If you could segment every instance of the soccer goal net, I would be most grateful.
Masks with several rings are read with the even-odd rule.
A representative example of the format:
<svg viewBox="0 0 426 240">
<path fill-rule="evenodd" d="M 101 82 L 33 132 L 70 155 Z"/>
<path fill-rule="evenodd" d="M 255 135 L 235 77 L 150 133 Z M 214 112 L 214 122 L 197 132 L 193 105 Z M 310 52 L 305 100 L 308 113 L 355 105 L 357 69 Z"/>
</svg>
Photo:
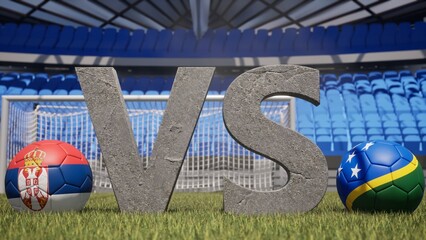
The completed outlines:
<svg viewBox="0 0 426 240">
<path fill-rule="evenodd" d="M 287 181 L 287 175 L 286 171 L 273 162 L 247 150 L 234 141 L 225 128 L 222 115 L 223 96 L 208 96 L 204 105 L 184 161 L 175 189 L 179 191 L 217 191 L 222 189 L 224 176 L 237 184 L 255 190 L 264 191 L 277 189 L 285 185 Z M 99 191 L 112 188 L 104 163 L 102 155 L 90 117 L 82 96 L 4 96 L 3 103 L 2 124 L 1 135 L 2 139 L 1 154 L 2 168 L 25 146 L 35 141 L 46 140 L 59 140 L 70 143 L 79 149 L 87 158 L 91 166 L 94 178 L 94 189 Z M 152 151 L 167 103 L 168 96 L 125 96 L 130 120 L 141 158 L 145 167 L 148 165 Z M 294 103 L 291 97 L 275 97 L 263 102 L 260 108 L 267 118 L 281 125 L 294 129 Z"/>
</svg>

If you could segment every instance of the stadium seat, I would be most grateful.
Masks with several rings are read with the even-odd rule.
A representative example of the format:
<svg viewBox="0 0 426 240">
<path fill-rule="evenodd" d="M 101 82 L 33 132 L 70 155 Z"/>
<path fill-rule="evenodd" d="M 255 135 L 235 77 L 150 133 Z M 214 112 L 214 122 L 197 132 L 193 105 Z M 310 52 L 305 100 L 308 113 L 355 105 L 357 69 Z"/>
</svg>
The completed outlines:
<svg viewBox="0 0 426 240">
<path fill-rule="evenodd" d="M 195 48 L 197 44 L 197 40 L 195 35 L 193 31 L 187 31 L 185 35 L 184 43 L 182 47 L 182 51 L 181 56 L 186 57 L 191 57 L 195 55 Z"/>
<path fill-rule="evenodd" d="M 422 154 L 423 156 L 425 152 L 421 151 L 422 146 L 421 145 L 421 139 L 419 135 L 409 135 L 404 137 L 404 146 L 407 148 L 416 155 Z"/>
<path fill-rule="evenodd" d="M 202 38 L 198 40 L 196 47 L 196 56 L 201 57 L 210 56 L 210 48 L 212 41 L 214 37 L 214 33 L 213 30 L 209 29 L 202 37 Z"/>
<path fill-rule="evenodd" d="M 359 144 L 367 141 L 367 136 L 365 135 L 357 135 L 355 136 L 354 136 L 351 138 L 352 146 L 353 147 Z"/>
<path fill-rule="evenodd" d="M 294 42 L 296 37 L 297 31 L 297 29 L 293 28 L 287 28 L 283 34 L 283 35 L 280 42 L 280 46 L 279 53 L 283 55 L 287 56 L 292 54 L 294 49 Z"/>
<path fill-rule="evenodd" d="M 251 46 L 251 50 L 252 56 L 264 56 L 266 55 L 265 52 L 267 44 L 267 41 L 269 37 L 268 34 L 268 30 L 262 29 L 260 30 L 258 30 Z"/>
<path fill-rule="evenodd" d="M 145 57 L 151 57 L 155 55 L 153 51 L 158 40 L 159 31 L 154 29 L 150 29 L 146 32 L 144 40 L 140 48 L 140 53 L 136 55 L 141 55 Z"/>
<path fill-rule="evenodd" d="M 17 29 L 17 25 L 14 23 L 6 23 L 1 30 L 0 39 L 0 49 L 3 50 L 8 50 L 9 43 L 11 42 L 15 35 L 15 33 Z"/>
<path fill-rule="evenodd" d="M 127 56 L 139 56 L 141 48 L 142 48 L 143 44 L 145 41 L 145 32 L 142 30 L 135 30 L 135 32 L 134 30 L 131 38 L 130 38 L 126 53 Z"/>
<path fill-rule="evenodd" d="M 117 31 L 115 29 L 111 28 L 105 28 L 103 31 L 103 33 L 101 41 L 97 50 L 100 55 L 102 56 L 106 56 L 111 55 L 111 51 L 114 44 L 116 40 L 117 35 Z"/>
<path fill-rule="evenodd" d="M 385 23 L 384 25 L 383 32 L 381 36 L 381 49 L 387 51 L 396 49 L 396 42 L 398 27 L 395 23 Z"/>
<path fill-rule="evenodd" d="M 156 54 L 156 56 L 166 56 L 168 53 L 169 46 L 172 40 L 173 36 L 173 34 L 171 30 L 167 29 L 164 29 L 160 31 L 157 44 L 155 45 L 154 50 Z M 172 52 L 175 54 L 181 53 L 179 52 Z"/>
<path fill-rule="evenodd" d="M 120 29 L 118 32 L 116 39 L 113 45 L 112 46 L 112 52 L 116 55 L 120 55 L 124 53 L 127 48 L 129 44 L 130 38 L 130 31 L 127 29 Z"/>
<path fill-rule="evenodd" d="M 294 41 L 294 50 L 296 54 L 307 54 L 308 52 L 308 43 L 311 32 L 310 27 L 303 27 L 298 30 L 298 34 L 295 36 Z"/>
<path fill-rule="evenodd" d="M 241 35 L 241 31 L 238 29 L 232 29 L 229 33 L 226 39 L 224 46 L 224 56 L 229 57 L 233 55 L 233 53 L 236 53 L 240 42 Z"/>
<path fill-rule="evenodd" d="M 25 49 L 32 52 L 38 50 L 45 36 L 46 30 L 46 26 L 38 24 L 32 28 L 28 41 L 25 44 Z"/>
<path fill-rule="evenodd" d="M 17 28 L 14 36 L 10 42 L 8 48 L 10 52 L 10 50 L 14 51 L 18 51 L 18 52 L 22 51 L 26 43 L 31 32 L 32 26 L 33 25 L 29 24 L 21 23 L 23 24 L 19 24 Z"/>
<path fill-rule="evenodd" d="M 339 36 L 339 28 L 336 26 L 328 26 L 325 32 L 324 38 L 322 42 L 322 47 L 326 53 L 327 52 L 332 53 L 336 53 L 337 47 L 337 43 Z"/>
<path fill-rule="evenodd" d="M 412 31 L 411 42 L 412 40 L 412 48 L 419 49 L 425 49 L 426 47 L 426 23 L 422 21 L 415 22 L 414 27 L 414 28 Z"/>
<path fill-rule="evenodd" d="M 187 30 L 182 29 L 178 29 L 174 31 L 173 36 L 170 42 L 169 51 L 172 54 L 180 54 L 182 51 L 182 47 L 184 43 L 185 39 L 185 35 Z M 160 41 L 161 41 L 160 37 L 159 40 Z M 169 30 L 164 30 L 167 31 Z M 161 33 L 160 34 L 161 36 Z"/>
<path fill-rule="evenodd" d="M 325 32 L 326 32 L 324 27 L 313 27 L 313 30 L 308 40 L 308 52 L 311 54 L 319 54 L 323 53 L 323 39 L 325 36 Z"/>
<path fill-rule="evenodd" d="M 58 53 L 65 53 L 71 43 L 73 39 L 74 33 L 75 31 L 73 27 L 68 26 L 64 26 L 61 31 L 57 42 L 55 46 L 56 50 L 59 50 Z M 50 39 L 49 42 L 51 41 Z"/>
<path fill-rule="evenodd" d="M 271 31 L 271 34 L 267 40 L 266 44 L 265 53 L 268 55 L 272 56 L 276 56 L 279 52 L 281 40 L 283 33 L 281 28 L 276 28 Z"/>
<path fill-rule="evenodd" d="M 337 42 L 337 49 L 341 52 L 345 53 L 347 52 L 351 52 L 351 41 L 353 33 L 353 26 L 351 25 L 344 25 L 341 27 L 341 31 L 338 37 Z"/>
<path fill-rule="evenodd" d="M 52 52 L 57 41 L 58 40 L 61 29 L 59 26 L 55 25 L 49 25 L 47 28 L 46 33 L 43 39 L 40 44 L 40 50 L 46 53 Z"/>
<path fill-rule="evenodd" d="M 69 50 L 74 54 L 81 54 L 83 53 L 83 49 L 87 41 L 89 33 L 89 31 L 88 27 L 82 26 L 75 28 L 75 31 L 73 39 L 70 45 L 69 46 Z"/>
<path fill-rule="evenodd" d="M 410 49 L 411 47 L 411 24 L 406 22 L 399 24 L 398 29 L 396 36 L 396 42 L 397 48 L 401 50 Z"/>
<path fill-rule="evenodd" d="M 382 50 L 381 38 L 383 29 L 381 24 L 370 24 L 368 28 L 368 30 L 366 38 L 366 47 L 369 51 L 373 52 L 377 52 Z"/>
<path fill-rule="evenodd" d="M 240 40 L 237 48 L 238 56 L 241 56 L 245 57 L 250 56 L 256 56 L 254 55 L 253 55 L 252 46 L 256 36 L 255 33 L 254 29 L 247 29 L 242 32 Z"/>
<path fill-rule="evenodd" d="M 216 29 L 212 41 L 210 49 L 211 56 L 217 57 L 219 56 L 223 56 L 224 48 L 225 43 L 227 38 L 227 30 L 223 28 L 219 28 L 221 29 Z"/>
<path fill-rule="evenodd" d="M 368 25 L 364 24 L 357 24 L 359 25 L 355 25 L 353 34 L 350 40 L 350 46 L 352 51 L 355 52 L 365 52 L 366 48 L 366 41 L 368 29 Z"/>
<path fill-rule="evenodd" d="M 98 48 L 101 42 L 103 30 L 100 28 L 96 27 L 92 27 L 90 30 L 87 40 L 87 41 L 84 46 L 84 54 L 96 54 Z"/>
</svg>

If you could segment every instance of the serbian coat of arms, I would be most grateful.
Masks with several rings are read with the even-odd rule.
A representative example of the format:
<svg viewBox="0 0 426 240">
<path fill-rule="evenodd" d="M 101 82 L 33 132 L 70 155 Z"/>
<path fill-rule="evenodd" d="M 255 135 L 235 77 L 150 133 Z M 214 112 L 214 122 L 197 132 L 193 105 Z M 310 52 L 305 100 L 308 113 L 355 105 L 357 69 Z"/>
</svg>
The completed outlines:
<svg viewBox="0 0 426 240">
<path fill-rule="evenodd" d="M 39 211 L 43 209 L 46 205 L 49 199 L 48 188 L 48 171 L 47 167 L 43 167 L 42 162 L 46 156 L 46 152 L 36 149 L 27 153 L 24 158 L 24 167 L 19 168 L 18 179 L 18 184 L 19 190 L 21 194 L 21 199 L 26 206 L 30 209 L 35 211 Z"/>
</svg>

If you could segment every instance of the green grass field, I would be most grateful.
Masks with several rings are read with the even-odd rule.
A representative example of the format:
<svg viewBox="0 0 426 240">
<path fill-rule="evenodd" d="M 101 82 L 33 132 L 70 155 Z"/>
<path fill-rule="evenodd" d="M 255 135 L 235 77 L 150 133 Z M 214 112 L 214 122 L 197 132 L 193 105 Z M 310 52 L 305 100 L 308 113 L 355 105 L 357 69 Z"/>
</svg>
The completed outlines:
<svg viewBox="0 0 426 240">
<path fill-rule="evenodd" d="M 175 193 L 168 211 L 162 214 L 140 214 L 120 213 L 113 194 L 93 194 L 83 212 L 53 213 L 19 213 L 12 210 L 7 201 L 5 195 L 0 195 L 0 239 L 170 239 L 318 239 L 425 239 L 426 233 L 426 199 L 413 214 L 395 213 L 380 214 L 352 213 L 346 211 L 340 201 L 336 193 L 327 193 L 320 205 L 311 212 L 304 214 L 297 214 L 258 216 L 242 216 L 224 213 L 222 207 L 222 193 Z"/>
</svg>

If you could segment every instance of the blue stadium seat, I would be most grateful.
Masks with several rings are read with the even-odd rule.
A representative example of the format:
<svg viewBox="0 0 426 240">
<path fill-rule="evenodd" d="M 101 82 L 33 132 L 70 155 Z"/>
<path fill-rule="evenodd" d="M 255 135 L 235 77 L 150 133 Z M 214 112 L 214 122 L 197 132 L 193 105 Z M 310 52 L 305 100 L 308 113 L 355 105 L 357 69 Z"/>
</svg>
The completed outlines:
<svg viewBox="0 0 426 240">
<path fill-rule="evenodd" d="M 317 145 L 319 146 L 325 155 L 332 155 L 331 144 L 332 146 L 332 140 L 330 136 L 321 135 L 323 136 L 317 136 L 316 141 Z"/>
<path fill-rule="evenodd" d="M 294 51 L 298 54 L 305 54 L 310 53 L 306 50 L 308 50 L 308 43 L 311 32 L 310 27 L 301 27 L 303 28 L 299 28 L 298 33 L 295 37 L 294 42 Z"/>
<path fill-rule="evenodd" d="M 294 51 L 294 42 L 296 37 L 297 31 L 297 29 L 293 28 L 287 28 L 283 34 L 280 43 L 280 48 L 279 53 L 286 56 L 291 55 Z"/>
<path fill-rule="evenodd" d="M 145 32 L 142 30 L 134 30 L 132 36 L 129 40 L 126 53 L 127 56 L 138 56 L 141 48 L 145 40 Z"/>
<path fill-rule="evenodd" d="M 378 79 L 383 79 L 383 76 L 381 72 L 375 71 L 373 72 L 369 72 L 368 74 L 368 78 L 370 81 Z"/>
<path fill-rule="evenodd" d="M 256 35 L 251 46 L 252 55 L 255 56 L 262 56 L 266 55 L 265 53 L 268 39 L 269 37 L 268 35 L 269 31 L 264 29 L 260 29 L 262 30 L 258 30 Z"/>
<path fill-rule="evenodd" d="M 157 56 L 164 56 L 169 53 L 168 52 L 169 46 L 172 40 L 173 36 L 173 34 L 171 30 L 167 29 L 164 29 L 160 31 L 157 44 L 155 46 L 154 51 L 155 51 Z M 181 52 L 173 52 L 173 54 L 177 54 Z"/>
<path fill-rule="evenodd" d="M 396 112 L 401 113 L 406 112 L 410 112 L 411 110 L 408 100 L 404 97 L 400 95 L 396 94 L 393 94 L 392 97 L 392 101 Z"/>
<path fill-rule="evenodd" d="M 9 44 L 9 50 L 18 51 L 22 51 L 26 43 L 31 32 L 32 26 L 31 24 L 27 24 L 23 23 L 18 26 L 15 34 Z"/>
<path fill-rule="evenodd" d="M 237 52 L 238 46 L 240 42 L 241 35 L 241 31 L 238 29 L 232 29 L 229 33 L 227 37 L 226 41 L 224 45 L 224 55 L 228 57 L 232 56 Z"/>
<path fill-rule="evenodd" d="M 426 47 L 426 23 L 422 21 L 417 21 L 419 22 L 415 22 L 414 27 L 413 31 L 412 29 L 412 34 L 411 38 L 412 42 L 412 47 L 416 49 L 425 49 Z"/>
<path fill-rule="evenodd" d="M 328 26 L 325 32 L 324 38 L 322 42 L 322 48 L 323 48 L 325 52 L 332 53 L 336 53 L 337 47 L 337 43 L 339 36 L 339 28 L 336 26 Z"/>
<path fill-rule="evenodd" d="M 373 96 L 374 95 L 368 94 L 367 93 L 360 96 L 359 97 L 359 101 L 361 105 L 361 109 L 364 114 L 373 112 L 376 113 L 377 111 L 376 102 Z"/>
<path fill-rule="evenodd" d="M 47 82 L 47 76 L 41 75 L 36 75 L 35 79 L 23 90 L 21 94 L 24 95 L 38 95 L 38 93 L 42 86 L 46 84 Z"/>
<path fill-rule="evenodd" d="M 64 75 L 60 74 L 59 75 L 55 75 L 50 77 L 47 83 L 42 86 L 41 87 L 38 94 L 41 95 L 53 95 L 53 93 L 57 88 L 60 84 L 62 84 L 64 79 L 65 79 Z"/>
<path fill-rule="evenodd" d="M 75 31 L 73 27 L 68 26 L 64 26 L 61 31 L 57 42 L 55 46 L 56 49 L 61 51 L 57 51 L 60 53 L 64 53 L 66 49 L 67 50 L 73 39 L 74 33 Z"/>
<path fill-rule="evenodd" d="M 184 43 L 182 47 L 182 51 L 181 55 L 184 57 L 190 57 L 195 55 L 195 48 L 197 44 L 197 40 L 195 35 L 193 31 L 187 31 L 185 35 Z"/>
<path fill-rule="evenodd" d="M 161 92 L 161 95 L 170 95 L 170 92 L 172 88 L 173 83 L 173 79 L 171 78 L 169 78 L 164 80 L 163 88 Z"/>
<path fill-rule="evenodd" d="M 282 29 L 278 28 L 271 30 L 271 35 L 267 40 L 266 48 L 266 52 L 268 55 L 275 56 L 279 53 L 280 47 L 281 39 L 283 35 Z"/>
<path fill-rule="evenodd" d="M 367 80 L 357 80 L 355 83 L 355 87 L 358 95 L 367 94 L 371 94 L 372 92 L 372 88 L 369 81 Z"/>
<path fill-rule="evenodd" d="M 366 40 L 366 48 L 370 51 L 376 52 L 382 50 L 381 38 L 383 29 L 381 24 L 370 24 L 369 26 L 367 35 Z"/>
<path fill-rule="evenodd" d="M 117 35 L 117 31 L 115 29 L 111 28 L 105 28 L 103 32 L 102 38 L 98 48 L 98 53 L 105 56 L 110 55 L 112 48 L 116 40 Z"/>
<path fill-rule="evenodd" d="M 243 31 L 237 48 L 238 54 L 240 56 L 254 56 L 252 50 L 252 46 L 256 36 L 255 33 L 254 29 L 247 29 Z"/>
<path fill-rule="evenodd" d="M 389 141 L 395 142 L 402 145 L 403 143 L 403 139 L 401 135 L 390 135 L 385 138 L 388 142 Z"/>
<path fill-rule="evenodd" d="M 215 56 L 215 57 L 223 55 L 224 47 L 227 37 L 227 30 L 223 28 L 221 28 L 215 30 L 215 33 L 212 40 L 210 50 L 211 56 Z"/>
<path fill-rule="evenodd" d="M 17 29 L 17 25 L 14 23 L 6 23 L 1 30 L 0 39 L 0 49 L 3 50 L 8 50 L 9 43 L 11 42 L 15 35 L 15 33 Z"/>
<path fill-rule="evenodd" d="M 396 42 L 397 48 L 401 50 L 410 49 L 411 47 L 411 24 L 406 22 L 399 24 L 398 29 L 396 36 Z"/>
<path fill-rule="evenodd" d="M 409 99 L 409 102 L 413 113 L 415 113 L 426 112 L 426 99 L 418 96 L 414 96 Z"/>
<path fill-rule="evenodd" d="M 418 70 L 417 70 L 415 74 L 416 78 L 421 79 L 421 78 L 425 78 L 426 76 L 426 69 L 420 69 Z"/>
<path fill-rule="evenodd" d="M 353 26 L 351 25 L 344 25 L 341 27 L 341 31 L 338 37 L 337 42 L 337 49 L 341 52 L 345 52 L 343 53 L 350 52 L 351 52 L 351 41 L 353 34 Z"/>
<path fill-rule="evenodd" d="M 213 30 L 209 29 L 202 37 L 198 42 L 196 48 L 196 53 L 198 57 L 203 57 L 210 56 L 210 48 L 212 41 L 214 37 L 214 33 Z"/>
<path fill-rule="evenodd" d="M 46 26 L 38 24 L 32 28 L 29 38 L 25 45 L 25 49 L 28 51 L 34 51 L 38 50 L 45 36 L 46 30 Z"/>
<path fill-rule="evenodd" d="M 396 42 L 398 27 L 395 23 L 385 23 L 384 26 L 383 32 L 381 36 L 381 44 L 382 50 L 392 50 L 396 49 Z"/>
<path fill-rule="evenodd" d="M 339 155 L 339 156 L 343 154 L 348 151 L 348 140 L 347 136 L 345 136 L 339 135 L 341 136 L 337 136 L 333 137 L 334 146 L 334 150 L 333 155 Z"/>
<path fill-rule="evenodd" d="M 83 49 L 87 41 L 89 33 L 89 31 L 88 27 L 82 26 L 75 28 L 75 30 L 73 40 L 69 46 L 69 50 L 74 54 L 83 54 Z"/>
<path fill-rule="evenodd" d="M 380 93 L 375 95 L 378 112 L 382 114 L 387 113 L 393 113 L 394 111 L 393 103 L 392 102 L 391 98 L 388 94 L 384 93 Z"/>
<path fill-rule="evenodd" d="M 407 148 L 416 155 L 422 154 L 423 155 L 424 155 L 424 151 L 420 151 L 421 144 L 421 139 L 419 135 L 409 135 L 404 137 L 404 146 Z"/>
<path fill-rule="evenodd" d="M 388 88 L 390 94 L 405 95 L 405 92 L 399 79 L 394 77 L 392 78 L 386 78 L 386 80 L 385 81 Z"/>
<path fill-rule="evenodd" d="M 154 29 L 150 29 L 146 31 L 145 38 L 140 49 L 142 55 L 146 57 L 155 56 L 154 51 L 153 51 L 157 42 L 158 42 L 159 32 L 158 30 Z"/>
<path fill-rule="evenodd" d="M 100 44 L 102 38 L 102 34 L 103 30 L 100 28 L 96 27 L 92 27 L 90 30 L 87 41 L 84 46 L 84 54 L 96 54 L 98 48 Z"/>
<path fill-rule="evenodd" d="M 170 53 L 175 54 L 180 54 L 182 51 L 182 47 L 184 43 L 185 39 L 185 35 L 187 30 L 182 29 L 178 29 L 174 31 L 173 36 L 170 42 L 169 51 Z"/>
<path fill-rule="evenodd" d="M 355 25 L 353 34 L 351 40 L 350 38 L 350 42 L 351 50 L 355 52 L 364 52 L 366 49 L 366 41 L 368 29 L 368 25 L 364 24 L 357 24 L 359 25 Z"/>
<path fill-rule="evenodd" d="M 47 52 L 47 53 L 53 49 L 55 45 L 58 40 L 61 28 L 59 26 L 55 25 L 49 25 L 47 28 L 46 33 L 43 40 L 42 40 L 40 44 L 40 48 L 43 52 Z"/>
<path fill-rule="evenodd" d="M 21 73 L 20 76 L 19 80 L 20 78 L 20 80 L 25 82 L 27 86 L 33 81 L 35 77 L 33 73 Z"/>
<path fill-rule="evenodd" d="M 129 44 L 130 38 L 130 31 L 127 29 L 120 29 L 118 32 L 116 39 L 116 40 L 112 46 L 112 52 L 116 54 L 115 55 L 123 54 L 127 48 Z"/>
<path fill-rule="evenodd" d="M 400 72 L 399 70 L 399 75 L 400 79 L 402 77 L 406 77 L 411 76 L 411 77 L 413 76 L 410 70 L 401 70 Z"/>
<path fill-rule="evenodd" d="M 387 88 L 386 82 L 382 79 L 376 79 L 371 81 L 372 92 L 374 96 L 375 95 L 379 93 L 385 93 L 387 94 L 389 92 Z"/>
<path fill-rule="evenodd" d="M 323 27 L 313 27 L 313 30 L 308 41 L 308 49 L 309 53 L 314 54 L 318 54 L 323 53 L 323 39 L 325 36 L 325 28 Z"/>
<path fill-rule="evenodd" d="M 353 147 L 359 144 L 367 141 L 367 136 L 365 135 L 357 135 L 355 136 L 354 136 L 351 138 L 352 146 Z"/>
</svg>

